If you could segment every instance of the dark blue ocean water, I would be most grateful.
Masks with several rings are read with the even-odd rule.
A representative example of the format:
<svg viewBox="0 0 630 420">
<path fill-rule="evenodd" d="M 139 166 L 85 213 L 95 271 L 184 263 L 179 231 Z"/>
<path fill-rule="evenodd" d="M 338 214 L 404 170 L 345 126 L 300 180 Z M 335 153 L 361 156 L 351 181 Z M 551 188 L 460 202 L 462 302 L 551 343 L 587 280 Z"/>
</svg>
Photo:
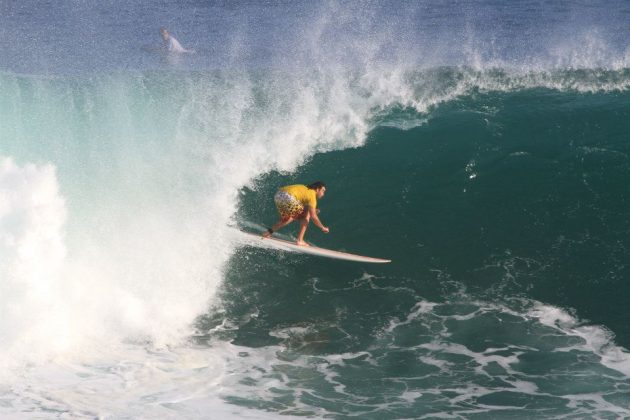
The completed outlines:
<svg viewBox="0 0 630 420">
<path fill-rule="evenodd" d="M 623 2 L 520 1 L 376 2 L 22 2 L 0 2 L 0 414 L 13 418 L 276 418 L 280 415 L 322 418 L 622 418 L 630 415 L 630 370 L 627 281 L 630 277 L 630 49 L 630 4 Z M 320 246 L 393 259 L 389 265 L 365 265 L 256 248 L 240 237 L 238 229 L 261 229 L 277 219 L 272 196 L 281 185 L 326 181 L 320 217 L 332 231 L 326 236 L 311 226 L 306 239 Z M 157 30 L 164 25 L 192 55 L 165 52 Z M 297 226 L 289 226 L 280 234 L 294 238 Z"/>
</svg>

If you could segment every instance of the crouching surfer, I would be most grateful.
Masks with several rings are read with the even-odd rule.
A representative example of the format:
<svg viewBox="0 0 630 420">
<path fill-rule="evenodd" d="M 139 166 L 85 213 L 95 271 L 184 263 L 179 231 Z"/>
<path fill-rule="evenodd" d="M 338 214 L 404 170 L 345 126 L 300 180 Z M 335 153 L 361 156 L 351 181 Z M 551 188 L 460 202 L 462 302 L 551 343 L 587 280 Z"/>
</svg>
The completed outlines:
<svg viewBox="0 0 630 420">
<path fill-rule="evenodd" d="M 304 241 L 304 235 L 311 220 L 318 227 L 325 233 L 329 233 L 329 228 L 323 225 L 318 216 L 317 200 L 322 198 L 325 194 L 326 188 L 325 183 L 318 181 L 308 185 L 304 185 L 300 184 L 285 186 L 279 189 L 274 196 L 274 201 L 280 217 L 279 221 L 263 234 L 263 238 L 268 238 L 275 232 L 287 225 L 296 220 L 300 220 L 300 227 L 296 243 L 297 245 L 306 246 L 310 245 Z"/>
</svg>

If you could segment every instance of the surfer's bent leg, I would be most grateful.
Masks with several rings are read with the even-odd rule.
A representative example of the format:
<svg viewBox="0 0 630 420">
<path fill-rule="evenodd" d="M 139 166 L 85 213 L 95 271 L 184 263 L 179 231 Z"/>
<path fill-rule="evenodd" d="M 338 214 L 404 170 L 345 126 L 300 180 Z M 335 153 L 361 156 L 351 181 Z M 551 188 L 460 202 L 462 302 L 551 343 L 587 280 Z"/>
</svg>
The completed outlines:
<svg viewBox="0 0 630 420">
<path fill-rule="evenodd" d="M 294 219 L 293 218 L 289 218 L 287 219 L 282 219 L 280 220 L 274 225 L 270 228 L 264 233 L 263 232 L 263 237 L 266 238 L 270 237 L 272 234 L 285 226 L 291 223 Z"/>
<path fill-rule="evenodd" d="M 300 227 L 296 243 L 297 245 L 308 246 L 309 244 L 304 241 L 304 236 L 310 222 L 310 213 L 307 208 L 302 214 L 299 219 L 300 221 Z"/>
</svg>

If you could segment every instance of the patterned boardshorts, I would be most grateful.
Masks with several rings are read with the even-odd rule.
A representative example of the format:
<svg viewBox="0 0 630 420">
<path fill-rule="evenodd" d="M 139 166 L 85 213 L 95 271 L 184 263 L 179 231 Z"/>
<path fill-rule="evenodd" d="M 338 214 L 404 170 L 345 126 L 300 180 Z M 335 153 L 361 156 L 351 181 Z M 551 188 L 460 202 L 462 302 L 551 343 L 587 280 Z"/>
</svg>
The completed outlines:
<svg viewBox="0 0 630 420">
<path fill-rule="evenodd" d="M 275 204 L 280 215 L 282 220 L 286 220 L 290 218 L 298 218 L 304 211 L 304 205 L 293 196 L 285 191 L 280 190 L 275 194 L 274 199 Z"/>
</svg>

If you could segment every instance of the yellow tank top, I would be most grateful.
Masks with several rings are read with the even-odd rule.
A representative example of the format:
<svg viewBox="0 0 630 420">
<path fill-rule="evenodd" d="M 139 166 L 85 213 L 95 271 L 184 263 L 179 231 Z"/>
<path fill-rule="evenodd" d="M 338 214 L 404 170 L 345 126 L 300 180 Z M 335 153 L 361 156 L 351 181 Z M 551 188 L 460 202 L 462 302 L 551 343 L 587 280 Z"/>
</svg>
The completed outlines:
<svg viewBox="0 0 630 420">
<path fill-rule="evenodd" d="M 286 186 L 281 188 L 281 190 L 286 192 L 294 197 L 304 205 L 314 209 L 317 207 L 317 202 L 316 191 L 312 189 L 308 189 L 305 185 L 297 184 Z"/>
</svg>

